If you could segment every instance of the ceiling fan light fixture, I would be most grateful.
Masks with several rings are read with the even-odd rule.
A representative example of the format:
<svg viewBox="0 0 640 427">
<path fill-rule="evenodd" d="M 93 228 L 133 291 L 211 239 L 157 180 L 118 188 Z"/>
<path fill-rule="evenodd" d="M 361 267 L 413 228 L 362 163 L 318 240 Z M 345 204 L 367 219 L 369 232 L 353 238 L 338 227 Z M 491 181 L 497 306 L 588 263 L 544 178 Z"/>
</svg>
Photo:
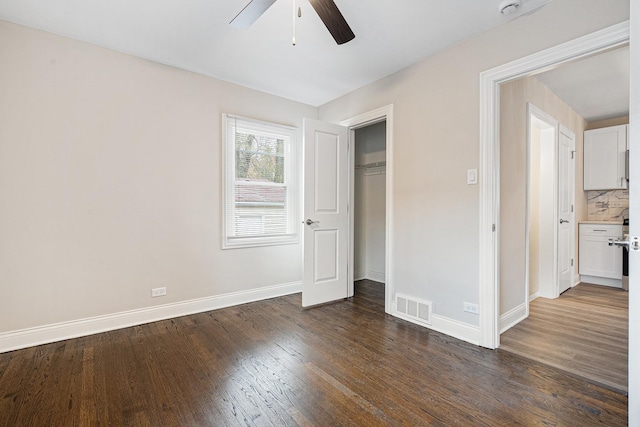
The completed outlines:
<svg viewBox="0 0 640 427">
<path fill-rule="evenodd" d="M 500 3 L 498 10 L 501 14 L 505 15 L 509 15 L 515 13 L 522 4 L 521 0 L 505 0 Z"/>
</svg>

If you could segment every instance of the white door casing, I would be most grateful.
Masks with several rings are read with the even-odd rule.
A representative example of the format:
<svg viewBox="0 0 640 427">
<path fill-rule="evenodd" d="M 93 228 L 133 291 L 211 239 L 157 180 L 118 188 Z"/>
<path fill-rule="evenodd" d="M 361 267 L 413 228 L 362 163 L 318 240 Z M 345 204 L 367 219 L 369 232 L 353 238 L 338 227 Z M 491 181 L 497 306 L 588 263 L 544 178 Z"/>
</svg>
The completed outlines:
<svg viewBox="0 0 640 427">
<path fill-rule="evenodd" d="M 531 103 L 527 103 L 528 119 L 528 137 L 527 141 L 528 159 L 527 207 L 525 256 L 526 260 L 524 302 L 527 308 L 525 318 L 528 314 L 530 288 L 531 256 L 535 255 L 537 259 L 538 295 L 547 298 L 556 298 L 574 284 L 575 268 L 572 260 L 575 255 L 575 162 L 574 158 L 575 142 L 575 134 L 546 112 Z M 538 254 L 530 253 L 532 210 L 537 210 L 537 226 Z M 533 182 L 534 178 L 539 186 L 537 200 L 532 200 Z M 538 140 L 535 149 L 532 128 L 538 129 Z M 534 169 L 538 170 L 536 177 L 531 175 Z M 531 163 L 537 158 L 537 168 Z M 534 156 L 534 149 L 538 154 Z"/>
<path fill-rule="evenodd" d="M 575 134 L 560 124 L 558 131 L 558 206 L 558 228 L 557 235 L 558 257 L 557 262 L 558 280 L 558 295 L 570 288 L 573 284 L 575 267 L 572 261 L 574 257 L 575 233 L 575 214 L 574 210 L 575 190 L 575 161 L 574 157 L 575 147 Z"/>
<path fill-rule="evenodd" d="M 307 307 L 348 297 L 348 246 L 349 242 L 348 185 L 348 128 L 305 118 L 304 123 L 304 151 L 303 242 L 304 257 L 302 295 L 302 306 Z"/>
<path fill-rule="evenodd" d="M 393 276 L 393 248 L 392 243 L 394 242 L 393 223 L 393 132 L 394 127 L 393 110 L 393 103 L 385 106 L 363 113 L 340 122 L 341 125 L 350 129 L 352 138 L 355 142 L 355 130 L 382 121 L 386 121 L 386 170 L 385 231 L 385 313 L 393 314 L 394 281 Z M 353 272 L 354 258 L 353 248 L 355 248 L 353 226 L 350 231 L 349 286 L 348 297 L 353 296 L 354 292 Z M 354 175 L 351 173 L 349 186 L 350 196 L 350 205 L 354 207 Z M 353 171 L 355 167 L 355 150 L 350 150 L 349 170 Z M 350 213 L 350 224 L 354 224 L 353 208 Z"/>
</svg>

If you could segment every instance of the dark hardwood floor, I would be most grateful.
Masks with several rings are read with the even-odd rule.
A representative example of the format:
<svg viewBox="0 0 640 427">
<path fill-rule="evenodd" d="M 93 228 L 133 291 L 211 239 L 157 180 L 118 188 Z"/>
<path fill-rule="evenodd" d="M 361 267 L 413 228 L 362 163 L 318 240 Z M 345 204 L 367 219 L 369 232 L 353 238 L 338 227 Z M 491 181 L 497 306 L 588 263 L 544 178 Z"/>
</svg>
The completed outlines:
<svg viewBox="0 0 640 427">
<path fill-rule="evenodd" d="M 510 425 L 585 426 L 594 425 L 623 426 L 627 424 L 627 397 L 567 374 L 562 371 L 510 353 L 480 348 L 384 314 L 384 289 L 380 284 L 359 281 L 354 299 L 303 311 L 299 294 L 159 322 L 36 347 L 0 354 L 0 426 L 130 426 L 231 426 L 240 425 L 361 426 L 390 425 L 481 426 Z"/>
<path fill-rule="evenodd" d="M 543 363 L 549 364 L 615 390 L 626 393 L 628 389 L 628 292 L 615 288 L 582 283 L 564 292 L 558 299 L 538 298 L 530 303 L 530 316 L 501 335 L 500 349 L 521 355 Z"/>
</svg>

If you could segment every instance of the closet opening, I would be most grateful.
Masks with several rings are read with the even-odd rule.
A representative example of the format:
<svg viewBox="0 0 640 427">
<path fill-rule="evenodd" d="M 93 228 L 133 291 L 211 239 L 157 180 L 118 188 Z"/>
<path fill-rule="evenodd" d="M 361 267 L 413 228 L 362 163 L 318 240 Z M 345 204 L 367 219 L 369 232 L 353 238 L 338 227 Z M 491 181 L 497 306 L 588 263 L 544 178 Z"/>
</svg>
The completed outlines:
<svg viewBox="0 0 640 427">
<path fill-rule="evenodd" d="M 386 132 L 386 120 L 355 129 L 354 153 L 353 190 L 354 194 L 353 229 L 354 288 L 356 293 L 375 294 L 384 298 L 385 292 L 386 236 Z"/>
</svg>

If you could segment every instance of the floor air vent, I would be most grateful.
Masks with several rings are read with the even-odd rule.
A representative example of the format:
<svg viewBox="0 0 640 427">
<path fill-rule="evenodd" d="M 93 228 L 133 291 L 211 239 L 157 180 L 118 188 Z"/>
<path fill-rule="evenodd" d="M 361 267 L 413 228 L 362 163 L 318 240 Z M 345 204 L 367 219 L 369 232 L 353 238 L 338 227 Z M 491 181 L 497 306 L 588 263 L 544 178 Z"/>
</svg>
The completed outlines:
<svg viewBox="0 0 640 427">
<path fill-rule="evenodd" d="M 420 300 L 400 294 L 396 294 L 396 312 L 402 316 L 421 323 L 431 324 L 431 320 L 432 302 Z"/>
</svg>

